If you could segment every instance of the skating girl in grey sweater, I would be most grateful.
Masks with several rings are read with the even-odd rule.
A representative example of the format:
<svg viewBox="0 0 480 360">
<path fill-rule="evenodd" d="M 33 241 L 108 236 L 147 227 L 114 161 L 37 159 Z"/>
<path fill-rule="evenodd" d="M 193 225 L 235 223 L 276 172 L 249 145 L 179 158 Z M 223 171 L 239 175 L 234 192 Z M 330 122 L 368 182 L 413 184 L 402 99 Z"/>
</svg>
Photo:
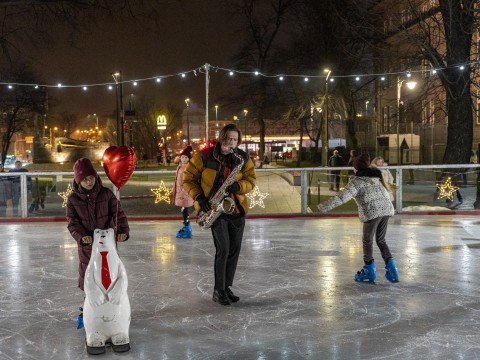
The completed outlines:
<svg viewBox="0 0 480 360">
<path fill-rule="evenodd" d="M 327 201 L 318 205 L 319 211 L 323 213 L 327 212 L 338 206 L 343 204 L 354 198 L 357 203 L 360 221 L 363 221 L 363 237 L 362 235 L 364 267 L 355 275 L 355 281 L 361 282 L 366 281 L 374 283 L 376 279 L 376 270 L 373 255 L 373 241 L 374 237 L 379 248 L 383 259 L 386 265 L 386 279 L 392 282 L 398 282 L 398 272 L 395 262 L 389 249 L 386 243 L 385 236 L 388 224 L 388 218 L 394 215 L 394 209 L 388 193 L 388 185 L 384 183 L 380 170 L 370 168 L 370 158 L 368 154 L 363 154 L 353 159 L 353 165 L 355 173 L 342 191 L 332 197 Z"/>
</svg>

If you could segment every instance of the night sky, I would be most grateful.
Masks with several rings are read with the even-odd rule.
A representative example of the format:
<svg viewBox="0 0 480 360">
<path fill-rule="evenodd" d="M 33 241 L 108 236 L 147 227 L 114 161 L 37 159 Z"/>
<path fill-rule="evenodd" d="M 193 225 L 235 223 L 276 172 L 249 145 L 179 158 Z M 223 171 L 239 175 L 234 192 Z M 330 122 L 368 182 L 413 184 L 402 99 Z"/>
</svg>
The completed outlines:
<svg viewBox="0 0 480 360">
<path fill-rule="evenodd" d="M 221 0 L 189 0 L 187 6 L 183 6 L 177 1 L 162 9 L 163 14 L 157 26 L 143 22 L 136 23 L 132 20 L 121 23 L 113 23 L 108 21 L 92 26 L 88 32 L 75 34 L 74 42 L 69 41 L 66 30 L 61 27 L 54 29 L 57 40 L 53 47 L 32 49 L 31 54 L 36 60 L 34 66 L 46 84 L 61 84 L 75 85 L 114 82 L 111 73 L 120 70 L 126 80 L 178 73 L 196 68 L 208 62 L 212 65 L 230 67 L 232 57 L 237 50 L 233 39 L 239 39 L 227 16 L 227 12 Z M 112 114 L 115 108 L 115 91 L 109 91 L 106 86 L 98 86 L 85 92 L 81 88 L 73 89 L 51 89 L 49 94 L 56 99 L 57 105 L 49 111 L 55 113 L 66 111 L 76 114 L 81 118 L 96 112 L 101 118 Z M 205 75 L 196 76 L 190 75 L 186 78 L 176 77 L 165 79 L 158 85 L 154 80 L 139 83 L 137 89 L 127 83 L 124 87 L 124 100 L 131 94 L 146 92 L 152 97 L 177 103 L 181 107 L 186 97 L 203 106 L 205 101 Z M 212 92 L 209 105 L 212 106 L 216 95 Z"/>
</svg>

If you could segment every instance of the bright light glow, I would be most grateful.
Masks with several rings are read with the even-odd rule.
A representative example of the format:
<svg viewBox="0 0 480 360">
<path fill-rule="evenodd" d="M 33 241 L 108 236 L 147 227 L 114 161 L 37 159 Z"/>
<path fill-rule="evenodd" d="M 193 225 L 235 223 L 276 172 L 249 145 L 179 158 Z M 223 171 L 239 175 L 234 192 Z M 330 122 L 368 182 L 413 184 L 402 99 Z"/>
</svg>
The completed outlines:
<svg viewBox="0 0 480 360">
<path fill-rule="evenodd" d="M 234 74 L 233 70 L 232 72 L 231 70 L 229 73 L 230 76 L 233 76 Z"/>
<path fill-rule="evenodd" d="M 133 83 L 133 86 L 137 86 L 138 84 L 135 80 Z"/>
<path fill-rule="evenodd" d="M 62 85 L 63 84 L 59 83 L 58 82 L 57 87 L 61 88 L 59 87 L 62 87 Z"/>
<path fill-rule="evenodd" d="M 385 81 L 385 77 L 381 77 L 381 81 Z"/>
<path fill-rule="evenodd" d="M 412 90 L 416 87 L 417 83 L 418 82 L 413 81 L 409 81 L 406 83 L 408 88 L 411 90 Z"/>
<path fill-rule="evenodd" d="M 460 66 L 460 70 L 464 70 L 465 67 L 464 66 Z"/>
<path fill-rule="evenodd" d="M 411 77 L 411 73 L 407 73 L 406 75 L 409 79 Z"/>
<path fill-rule="evenodd" d="M 86 91 L 87 90 L 87 86 L 83 86 L 83 90 Z"/>
<path fill-rule="evenodd" d="M 432 74 L 436 74 L 437 72 L 438 71 L 434 69 L 433 71 L 432 69 Z"/>
<path fill-rule="evenodd" d="M 161 78 L 157 78 L 156 81 L 157 83 L 161 82 Z"/>
<path fill-rule="evenodd" d="M 112 90 L 113 88 L 113 86 L 109 85 L 108 88 L 108 90 Z"/>
<path fill-rule="evenodd" d="M 305 83 L 306 82 L 310 81 L 309 80 L 308 77 L 304 78 Z"/>
<path fill-rule="evenodd" d="M 281 76 L 280 75 L 279 80 L 283 81 L 285 79 L 283 78 L 285 77 Z"/>
<path fill-rule="evenodd" d="M 8 88 L 11 89 L 14 87 L 12 85 L 8 85 Z"/>
<path fill-rule="evenodd" d="M 254 74 L 257 76 L 259 75 L 259 72 L 257 71 L 256 70 Z"/>
<path fill-rule="evenodd" d="M 355 79 L 357 81 L 361 80 L 359 79 L 361 78 L 357 76 Z"/>
<path fill-rule="evenodd" d="M 35 85 L 34 88 L 37 89 L 40 87 L 37 85 Z"/>
<path fill-rule="evenodd" d="M 187 74 L 183 73 L 181 74 L 182 78 L 185 78 L 187 76 L 185 75 Z"/>
</svg>

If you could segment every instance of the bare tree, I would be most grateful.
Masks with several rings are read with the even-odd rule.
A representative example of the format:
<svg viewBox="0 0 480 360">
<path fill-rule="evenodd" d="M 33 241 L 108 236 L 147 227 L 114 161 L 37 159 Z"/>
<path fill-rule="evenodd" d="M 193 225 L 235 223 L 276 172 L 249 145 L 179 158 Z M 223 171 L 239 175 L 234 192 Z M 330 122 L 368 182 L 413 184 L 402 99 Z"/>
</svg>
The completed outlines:
<svg viewBox="0 0 480 360">
<path fill-rule="evenodd" d="M 3 74 L 1 78 L 8 79 L 12 85 L 0 87 L 0 128 L 3 128 L 0 145 L 1 149 L 1 162 L 4 163 L 14 134 L 34 124 L 35 114 L 45 114 L 45 94 L 39 87 L 35 86 L 35 78 L 32 72 L 24 66 L 20 65 L 7 74 Z M 32 84 L 28 86 L 15 85 L 17 84 Z"/>
<path fill-rule="evenodd" d="M 263 75 L 273 72 L 279 68 L 280 60 L 276 56 L 287 36 L 285 27 L 290 13 L 299 1 L 295 0 L 271 0 L 264 2 L 253 0 L 229 0 L 230 7 L 234 16 L 241 18 L 241 25 L 238 31 L 244 36 L 244 45 L 235 60 L 238 67 L 252 71 L 257 71 Z M 248 108 L 249 117 L 258 123 L 260 140 L 259 149 L 259 156 L 261 160 L 265 151 L 265 121 L 267 117 L 273 115 L 273 109 L 278 106 L 278 79 L 265 76 L 253 78 L 245 76 L 240 79 L 237 98 L 243 102 L 243 106 Z"/>
</svg>

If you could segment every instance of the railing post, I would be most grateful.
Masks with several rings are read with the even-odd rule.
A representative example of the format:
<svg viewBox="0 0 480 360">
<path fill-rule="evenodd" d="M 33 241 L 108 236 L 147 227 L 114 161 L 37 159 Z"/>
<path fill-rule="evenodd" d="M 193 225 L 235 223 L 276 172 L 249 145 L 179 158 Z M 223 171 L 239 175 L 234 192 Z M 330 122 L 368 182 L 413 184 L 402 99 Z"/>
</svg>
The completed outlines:
<svg viewBox="0 0 480 360">
<path fill-rule="evenodd" d="M 19 204 L 21 217 L 23 218 L 27 218 L 28 198 L 27 180 L 27 176 L 25 174 L 21 174 L 23 175 L 20 175 L 20 192 L 21 196 L 20 198 L 21 200 Z"/>
<path fill-rule="evenodd" d="M 403 183 L 403 172 L 401 167 L 397 167 L 396 170 L 396 183 L 397 187 L 396 194 L 396 211 L 398 214 L 402 213 L 402 209 L 403 207 L 402 203 Z"/>
<path fill-rule="evenodd" d="M 308 203 L 307 198 L 308 193 L 307 189 L 308 183 L 307 174 L 307 170 L 301 170 L 301 214 L 303 215 L 307 214 Z"/>
</svg>

